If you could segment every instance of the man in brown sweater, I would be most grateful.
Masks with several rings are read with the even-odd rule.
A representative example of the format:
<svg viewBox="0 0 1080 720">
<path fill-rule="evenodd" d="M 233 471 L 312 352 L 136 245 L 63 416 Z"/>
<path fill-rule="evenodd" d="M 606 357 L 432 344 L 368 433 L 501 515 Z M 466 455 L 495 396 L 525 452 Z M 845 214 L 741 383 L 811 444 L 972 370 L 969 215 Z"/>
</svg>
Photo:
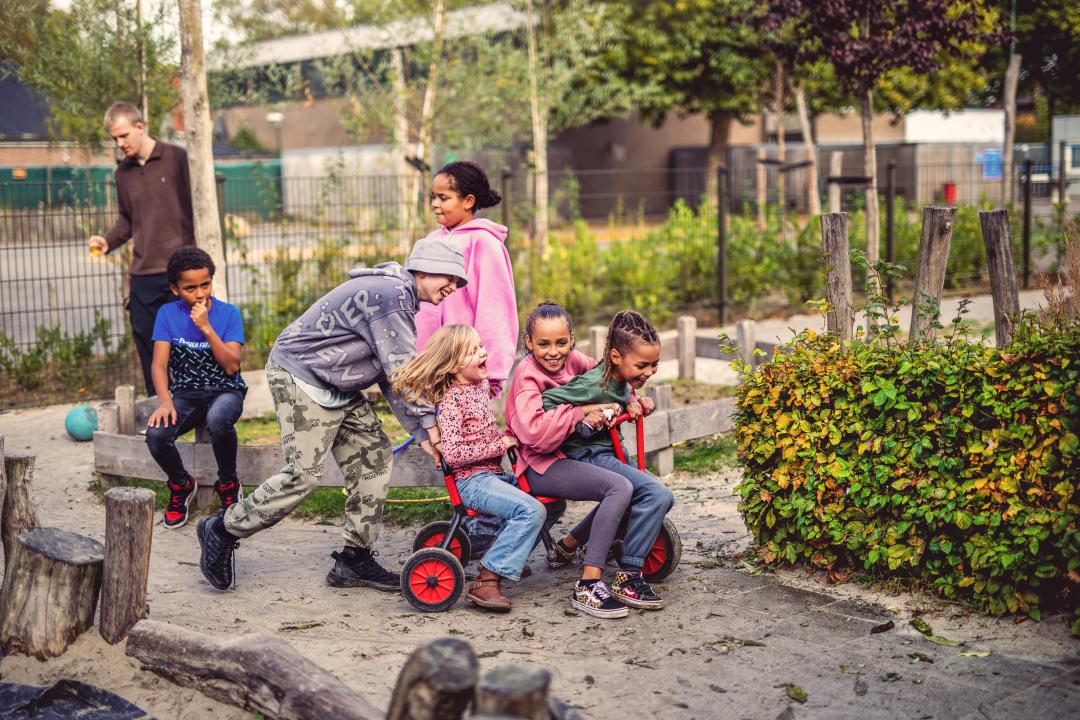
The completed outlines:
<svg viewBox="0 0 1080 720">
<path fill-rule="evenodd" d="M 116 102 L 107 110 L 104 121 L 105 129 L 124 155 L 115 172 L 119 214 L 112 228 L 104 237 L 97 235 L 90 237 L 88 242 L 90 254 L 99 255 L 114 250 L 130 239 L 133 243 L 130 290 L 127 302 L 135 345 L 141 362 L 148 395 L 155 395 L 151 372 L 153 348 L 152 333 L 157 310 L 164 304 L 174 299 L 165 273 L 168 258 L 177 247 L 195 244 L 187 152 L 182 148 L 153 139 L 146 131 L 145 124 L 137 108 L 127 102 Z"/>
</svg>

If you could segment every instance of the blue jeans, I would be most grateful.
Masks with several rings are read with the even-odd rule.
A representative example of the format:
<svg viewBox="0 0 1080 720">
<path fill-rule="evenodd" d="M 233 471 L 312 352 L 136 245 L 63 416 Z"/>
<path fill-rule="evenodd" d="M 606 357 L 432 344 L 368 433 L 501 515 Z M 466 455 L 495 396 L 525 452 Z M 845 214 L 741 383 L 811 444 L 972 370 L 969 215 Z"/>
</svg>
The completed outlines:
<svg viewBox="0 0 1080 720">
<path fill-rule="evenodd" d="M 541 502 L 517 488 L 517 479 L 510 473 L 479 472 L 457 484 L 458 491 L 466 507 L 507 520 L 505 524 L 481 561 L 481 565 L 497 575 L 515 581 L 520 580 L 521 572 L 537 540 L 546 516 L 546 510 Z"/>
<path fill-rule="evenodd" d="M 630 502 L 629 515 L 621 563 L 622 569 L 636 572 L 642 569 L 646 557 L 654 544 L 666 515 L 674 505 L 674 497 L 671 491 L 654 476 L 649 473 L 638 470 L 636 466 L 620 462 L 610 448 L 593 447 L 587 449 L 575 459 L 615 472 L 630 481 L 633 489 Z"/>
<path fill-rule="evenodd" d="M 176 423 L 165 427 L 147 427 L 146 440 L 150 453 L 171 481 L 176 484 L 185 484 L 188 475 L 175 445 L 176 438 L 194 428 L 197 423 L 205 419 L 218 469 L 218 480 L 225 482 L 237 479 L 236 461 L 238 442 L 235 425 L 242 413 L 245 393 L 233 390 L 210 389 L 206 390 L 179 390 L 173 394 L 173 404 L 176 411 Z"/>
</svg>

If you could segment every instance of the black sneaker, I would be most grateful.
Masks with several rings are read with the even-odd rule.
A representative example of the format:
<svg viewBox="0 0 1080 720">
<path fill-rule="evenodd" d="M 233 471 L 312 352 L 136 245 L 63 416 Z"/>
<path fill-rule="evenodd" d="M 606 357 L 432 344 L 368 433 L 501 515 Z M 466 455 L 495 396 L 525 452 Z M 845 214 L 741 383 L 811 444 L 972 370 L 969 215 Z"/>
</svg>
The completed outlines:
<svg viewBox="0 0 1080 720">
<path fill-rule="evenodd" d="M 187 523 L 189 515 L 189 510 L 197 485 L 195 479 L 188 475 L 185 483 L 175 483 L 171 480 L 167 482 L 167 486 L 170 491 L 170 498 L 162 517 L 162 523 L 167 528 L 173 529 L 181 527 Z"/>
<path fill-rule="evenodd" d="M 612 596 L 606 585 L 600 580 L 587 584 L 579 580 L 575 585 L 572 595 L 572 606 L 579 611 L 591 616 L 605 619 L 612 618 L 625 618 L 628 614 L 628 608 Z"/>
<path fill-rule="evenodd" d="M 652 610 L 657 610 L 664 607 L 664 601 L 654 592 L 649 584 L 644 578 L 641 572 L 633 573 L 619 570 L 616 574 L 611 586 L 612 594 L 622 603 L 631 607 Z"/>
<path fill-rule="evenodd" d="M 200 568 L 204 576 L 212 586 L 220 590 L 228 590 L 234 583 L 234 549 L 239 546 L 239 541 L 227 533 L 224 527 L 223 511 L 211 516 L 200 519 L 197 525 L 197 536 L 201 547 Z"/>
<path fill-rule="evenodd" d="M 227 481 L 223 481 L 219 480 L 214 484 L 214 488 L 219 498 L 221 508 L 226 511 L 232 506 L 239 503 L 243 498 L 243 489 L 239 482 L 235 479 Z"/>
<path fill-rule="evenodd" d="M 386 592 L 395 592 L 400 590 L 400 574 L 384 569 L 376 560 L 377 551 L 369 551 L 365 554 L 358 548 L 347 547 L 344 551 L 330 553 L 335 562 L 326 579 L 327 584 L 334 587 L 367 587 Z"/>
<path fill-rule="evenodd" d="M 546 561 L 549 568 L 554 569 L 559 569 L 567 567 L 572 564 L 576 556 L 576 547 L 574 550 L 568 549 L 559 541 L 554 544 L 551 551 L 547 552 L 546 557 Z"/>
</svg>

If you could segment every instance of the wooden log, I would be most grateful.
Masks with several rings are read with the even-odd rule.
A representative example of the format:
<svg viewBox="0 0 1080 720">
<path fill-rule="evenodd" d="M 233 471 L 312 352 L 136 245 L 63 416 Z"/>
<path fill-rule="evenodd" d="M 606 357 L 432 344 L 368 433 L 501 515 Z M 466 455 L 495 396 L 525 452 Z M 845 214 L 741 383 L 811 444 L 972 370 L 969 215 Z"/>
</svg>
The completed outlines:
<svg viewBox="0 0 1080 720">
<path fill-rule="evenodd" d="M 674 472 L 674 449 L 669 446 L 658 450 L 646 453 L 646 462 L 652 466 L 658 476 L 664 476 Z M 653 400 L 657 412 L 669 410 L 672 405 L 672 388 L 669 384 L 648 386 L 645 391 L 646 396 Z"/>
<path fill-rule="evenodd" d="M 914 342 L 922 340 L 933 341 L 935 334 L 935 325 L 938 321 L 940 312 L 940 300 L 943 288 L 956 211 L 953 206 L 928 206 L 924 209 L 920 243 L 920 251 L 913 298 L 909 339 Z"/>
<path fill-rule="evenodd" d="M 124 435 L 131 435 L 135 434 L 135 389 L 133 385 L 121 385 L 116 387 L 115 392 L 115 400 L 118 412 L 118 433 Z"/>
<path fill-rule="evenodd" d="M 282 720 L 382 720 L 385 715 L 327 671 L 299 653 L 286 642 L 265 631 L 256 631 L 225 638 L 214 637 L 164 622 L 143 619 L 129 631 L 126 653 L 140 661 L 144 667 L 180 686 L 193 687 L 213 699 Z"/>
<path fill-rule="evenodd" d="M 459 718 L 472 700 L 478 677 L 478 659 L 469 643 L 455 638 L 440 638 L 416 649 L 402 668 L 392 695 L 386 720 L 438 720 L 444 718 Z"/>
<path fill-rule="evenodd" d="M 506 715 L 534 720 L 546 720 L 548 709 L 548 697 L 551 675 L 549 671 L 518 666 L 501 666 L 486 673 L 477 687 L 475 702 L 475 712 L 479 714 Z"/>
<path fill-rule="evenodd" d="M 149 488 L 112 488 L 105 493 L 106 533 L 99 627 L 102 637 L 110 644 L 115 644 L 123 639 L 134 624 L 148 613 L 147 602 L 147 585 L 150 557 L 155 496 Z"/>
<path fill-rule="evenodd" d="M 736 323 L 736 342 L 741 358 L 752 368 L 756 363 L 756 358 L 753 352 L 756 350 L 755 327 L 755 322 L 752 320 L 741 320 Z"/>
<path fill-rule="evenodd" d="M 1011 245 L 1012 241 L 1007 209 L 979 213 L 987 257 L 994 310 L 997 347 L 1003 347 L 1011 341 L 1020 312 L 1017 278 Z"/>
<path fill-rule="evenodd" d="M 842 188 L 840 184 L 836 182 L 829 182 L 827 191 L 828 195 L 828 206 L 830 214 L 841 213 L 841 206 Z M 843 152 L 839 151 L 833 151 L 830 156 L 829 177 L 838 177 L 842 175 L 843 156 Z"/>
<path fill-rule="evenodd" d="M 826 263 L 827 284 L 826 289 L 826 299 L 828 306 L 826 317 L 826 327 L 828 333 L 837 337 L 843 342 L 851 341 L 854 318 L 854 309 L 852 299 L 852 280 L 850 266 L 848 233 L 846 213 L 828 213 L 821 215 L 822 245 Z"/>
<path fill-rule="evenodd" d="M 692 316 L 678 316 L 677 321 L 677 342 L 678 376 L 681 379 L 693 380 L 696 376 L 696 342 L 697 320 Z"/>
<path fill-rule="evenodd" d="M 3 457 L 7 486 L 3 504 L 2 518 L 3 522 L 0 531 L 0 537 L 4 550 L 5 558 L 12 558 L 20 534 L 39 525 L 35 509 L 33 505 L 30 488 L 34 472 L 35 456 L 30 454 L 8 454 Z"/>
<path fill-rule="evenodd" d="M 590 356 L 595 360 L 602 361 L 603 352 L 606 345 L 607 337 L 607 326 L 594 325 L 589 327 Z"/>
<path fill-rule="evenodd" d="M 100 588 L 104 550 L 100 542 L 84 536 L 54 528 L 35 527 L 24 532 L 20 535 L 10 560 L 0 608 L 0 633 L 3 654 L 25 654 L 43 660 L 61 655 L 74 640 L 92 625 Z"/>
</svg>

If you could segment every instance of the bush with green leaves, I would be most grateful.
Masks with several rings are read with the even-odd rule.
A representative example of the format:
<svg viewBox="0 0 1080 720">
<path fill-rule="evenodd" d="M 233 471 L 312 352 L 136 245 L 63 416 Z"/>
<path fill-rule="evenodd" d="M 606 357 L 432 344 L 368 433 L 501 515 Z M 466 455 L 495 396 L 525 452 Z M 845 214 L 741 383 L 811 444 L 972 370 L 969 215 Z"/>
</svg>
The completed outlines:
<svg viewBox="0 0 1080 720">
<path fill-rule="evenodd" d="M 856 339 L 845 347 L 832 338 L 805 332 L 753 373 L 747 372 L 738 392 L 736 432 L 745 475 L 738 488 L 741 511 L 766 563 L 806 563 L 835 572 L 854 567 L 880 576 L 903 575 L 922 580 L 946 598 L 964 600 L 992 614 L 1023 612 L 1038 620 L 1041 608 L 1065 607 L 1078 612 L 1074 632 L 1080 628 L 1080 323 L 1040 325 L 1031 320 L 1021 325 L 1009 346 L 998 350 L 954 336 L 942 343 L 903 344 Z"/>
</svg>

